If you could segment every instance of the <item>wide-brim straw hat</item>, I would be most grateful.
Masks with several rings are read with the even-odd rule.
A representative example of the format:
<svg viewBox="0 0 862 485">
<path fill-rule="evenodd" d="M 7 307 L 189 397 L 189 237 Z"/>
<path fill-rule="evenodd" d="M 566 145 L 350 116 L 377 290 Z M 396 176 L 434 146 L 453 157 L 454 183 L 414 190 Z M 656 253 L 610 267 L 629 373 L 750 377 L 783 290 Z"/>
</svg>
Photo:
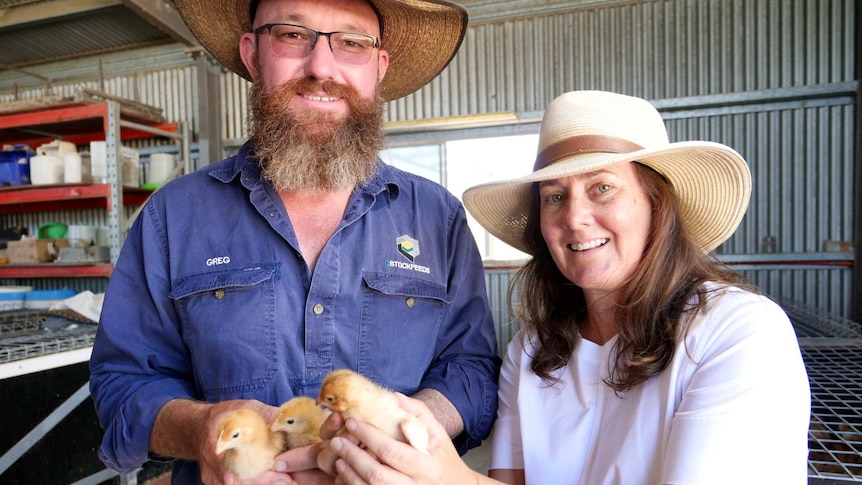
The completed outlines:
<svg viewBox="0 0 862 485">
<path fill-rule="evenodd" d="M 379 87 L 381 96 L 387 101 L 405 96 L 418 90 L 436 76 L 448 65 L 460 46 L 466 31 L 468 20 L 467 10 L 462 7 L 444 0 L 367 0 L 378 15 L 381 31 L 381 48 L 389 53 L 389 66 L 385 76 Z M 239 41 L 242 34 L 251 31 L 250 0 L 174 0 L 175 6 L 188 27 L 205 49 L 224 66 L 248 80 L 252 79 L 239 54 Z"/>
<path fill-rule="evenodd" d="M 635 161 L 652 168 L 668 179 L 679 199 L 682 222 L 695 243 L 706 252 L 710 252 L 730 237 L 741 222 L 749 202 L 751 187 L 750 171 L 744 158 L 733 149 L 722 144 L 704 141 L 669 142 L 665 125 L 658 111 L 648 102 L 642 99 L 603 91 L 577 91 L 564 94 L 552 101 L 545 110 L 540 129 L 538 153 L 533 173 L 520 178 L 481 184 L 464 191 L 463 200 L 466 208 L 486 230 L 509 245 L 528 253 L 523 237 L 531 202 L 531 185 L 536 182 L 561 178 L 597 170 L 614 164 Z"/>
</svg>

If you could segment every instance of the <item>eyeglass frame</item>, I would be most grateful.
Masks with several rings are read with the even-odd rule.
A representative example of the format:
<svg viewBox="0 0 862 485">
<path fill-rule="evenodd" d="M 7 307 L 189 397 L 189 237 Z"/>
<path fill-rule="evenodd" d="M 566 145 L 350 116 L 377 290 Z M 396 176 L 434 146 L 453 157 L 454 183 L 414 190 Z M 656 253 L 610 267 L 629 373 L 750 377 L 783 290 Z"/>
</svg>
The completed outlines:
<svg viewBox="0 0 862 485">
<path fill-rule="evenodd" d="M 300 28 L 314 33 L 314 38 L 310 45 L 309 53 L 315 48 L 319 40 L 320 36 L 327 36 L 330 51 L 334 52 L 332 44 L 332 34 L 352 34 L 367 37 L 373 39 L 372 49 L 380 49 L 380 38 L 373 35 L 359 32 L 347 31 L 333 31 L 329 32 L 316 30 L 302 25 L 287 23 L 266 23 L 252 30 L 255 36 L 260 36 L 265 29 L 271 38 L 272 34 L 272 28 L 278 26 L 287 26 Z"/>
</svg>

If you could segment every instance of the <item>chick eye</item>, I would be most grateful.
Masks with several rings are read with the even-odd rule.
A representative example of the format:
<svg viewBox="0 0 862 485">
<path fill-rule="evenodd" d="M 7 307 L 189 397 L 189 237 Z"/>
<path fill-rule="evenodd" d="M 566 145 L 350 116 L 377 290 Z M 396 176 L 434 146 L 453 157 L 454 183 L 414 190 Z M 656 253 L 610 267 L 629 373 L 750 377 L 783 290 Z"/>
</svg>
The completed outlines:
<svg viewBox="0 0 862 485">
<path fill-rule="evenodd" d="M 326 401 L 329 402 L 334 402 L 334 397 L 330 396 L 326 398 Z"/>
<path fill-rule="evenodd" d="M 288 424 L 294 424 L 295 420 L 293 419 L 289 419 L 285 422 Z"/>
<path fill-rule="evenodd" d="M 240 434 L 238 430 L 237 432 L 235 432 L 232 436 L 233 439 L 239 438 Z"/>
</svg>

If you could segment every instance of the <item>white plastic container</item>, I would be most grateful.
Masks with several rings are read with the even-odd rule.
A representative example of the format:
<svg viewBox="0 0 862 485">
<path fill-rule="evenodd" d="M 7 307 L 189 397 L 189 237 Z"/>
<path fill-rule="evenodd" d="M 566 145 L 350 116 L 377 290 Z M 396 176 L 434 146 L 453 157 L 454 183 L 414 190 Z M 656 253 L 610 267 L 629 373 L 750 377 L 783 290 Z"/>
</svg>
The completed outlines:
<svg viewBox="0 0 862 485">
<path fill-rule="evenodd" d="M 120 148 L 121 155 L 121 159 L 118 163 L 118 169 L 123 185 L 127 186 L 140 187 L 139 151 L 135 149 L 123 146 Z M 90 151 L 91 173 L 94 183 L 107 183 L 107 147 L 105 141 L 90 141 Z"/>
<path fill-rule="evenodd" d="M 64 174 L 63 181 L 66 183 L 80 183 L 82 180 L 82 158 L 77 152 L 75 153 L 67 153 L 63 155 Z"/>
<path fill-rule="evenodd" d="M 74 143 L 58 140 L 54 140 L 47 144 L 40 145 L 36 150 L 38 155 L 48 155 L 57 157 L 62 160 L 65 154 L 70 153 L 76 153 L 77 151 Z"/>
<path fill-rule="evenodd" d="M 30 176 L 32 185 L 54 184 L 63 182 L 64 168 L 62 159 L 56 156 L 50 155 L 35 155 L 30 158 Z"/>
<path fill-rule="evenodd" d="M 164 153 L 153 153 L 150 157 L 149 167 L 147 174 L 146 182 L 149 184 L 162 184 L 167 180 L 174 168 L 174 158 L 172 154 Z"/>
<path fill-rule="evenodd" d="M 32 290 L 32 286 L 0 286 L 0 311 L 19 310 L 24 308 L 25 299 L 27 294 Z"/>
<path fill-rule="evenodd" d="M 92 225 L 69 225 L 67 231 L 66 237 L 69 241 L 69 245 L 73 247 L 88 246 L 93 245 L 95 242 L 97 231 L 97 227 Z"/>
</svg>

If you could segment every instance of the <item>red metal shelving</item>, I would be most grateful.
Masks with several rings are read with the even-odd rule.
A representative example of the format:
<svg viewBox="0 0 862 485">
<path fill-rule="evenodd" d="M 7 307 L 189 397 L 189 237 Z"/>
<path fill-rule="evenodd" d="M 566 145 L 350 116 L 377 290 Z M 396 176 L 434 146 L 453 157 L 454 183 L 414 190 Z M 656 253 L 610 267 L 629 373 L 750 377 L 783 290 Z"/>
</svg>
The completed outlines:
<svg viewBox="0 0 862 485">
<path fill-rule="evenodd" d="M 95 102 L 77 101 L 58 107 L 37 109 L 0 115 L 0 144 L 26 144 L 33 148 L 59 137 L 77 145 L 86 145 L 91 141 L 104 140 L 108 122 L 108 108 L 106 102 Z M 130 109 L 121 109 L 123 120 L 174 133 L 178 131 L 178 125 L 140 113 Z M 153 137 L 150 133 L 130 127 L 120 126 L 120 138 L 124 140 Z M 35 132 L 32 127 L 39 127 Z"/>
<path fill-rule="evenodd" d="M 113 269 L 113 264 L 109 263 L 82 263 L 78 264 L 60 263 L 43 263 L 39 264 L 0 264 L 0 278 L 66 278 L 89 277 L 109 277 Z"/>
<path fill-rule="evenodd" d="M 111 211 L 110 194 L 111 186 L 107 184 L 54 184 L 52 185 L 27 185 L 6 187 L 0 188 L 0 214 L 7 213 L 23 213 L 62 210 L 72 210 L 94 208 L 100 208 Z M 127 206 L 141 205 L 153 190 L 133 187 L 123 187 L 123 204 Z"/>
<path fill-rule="evenodd" d="M 180 127 L 175 123 L 168 123 L 150 107 L 129 101 L 94 99 L 86 92 L 83 97 L 53 101 L 48 106 L 37 103 L 9 104 L 0 109 L 0 144 L 28 144 L 32 149 L 57 138 L 82 146 L 96 140 L 110 140 L 117 127 L 120 135 L 115 141 L 166 135 L 166 133 L 178 133 Z M 101 209 L 109 212 L 109 224 L 113 231 L 122 226 L 123 212 L 114 210 L 119 194 L 111 193 L 116 183 L 98 184 L 61 184 L 0 187 L 0 215 L 88 209 Z M 44 263 L 40 264 L 0 264 L 0 278 L 54 278 L 109 277 L 113 269 L 112 263 Z M 133 187 L 122 187 L 122 205 L 127 206 L 138 206 L 144 203 L 153 190 Z M 112 245 L 112 259 L 116 250 Z"/>
</svg>

